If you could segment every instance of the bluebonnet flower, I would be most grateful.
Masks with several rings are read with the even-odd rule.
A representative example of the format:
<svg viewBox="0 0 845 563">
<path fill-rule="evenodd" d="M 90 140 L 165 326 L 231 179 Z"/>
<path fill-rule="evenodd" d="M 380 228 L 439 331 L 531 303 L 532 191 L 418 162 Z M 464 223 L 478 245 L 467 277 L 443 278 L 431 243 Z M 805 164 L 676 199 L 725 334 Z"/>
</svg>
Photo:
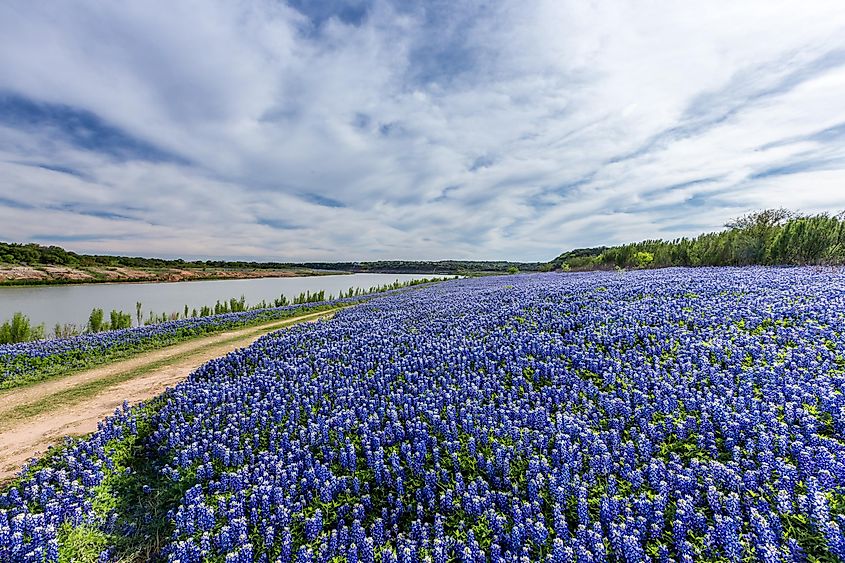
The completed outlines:
<svg viewBox="0 0 845 563">
<path fill-rule="evenodd" d="M 270 334 L 250 347 L 210 362 L 161 398 L 155 410 L 122 407 L 90 437 L 66 445 L 45 463 L 26 469 L 16 484 L 0 494 L 0 561 L 56 561 L 60 526 L 93 526 L 108 532 L 132 529 L 119 515 L 94 512 L 95 491 L 114 475 L 135 479 L 111 452 L 114 445 L 131 439 L 182 495 L 168 515 L 174 528 L 163 549 L 164 558 L 184 562 L 208 559 L 314 563 L 342 559 L 371 563 L 470 561 L 641 561 L 655 549 L 658 561 L 801 559 L 805 554 L 781 516 L 806 519 L 834 556 L 841 556 L 842 507 L 829 499 L 845 485 L 844 380 L 834 349 L 844 348 L 845 321 L 835 311 L 845 309 L 844 272 L 754 268 L 528 276 L 463 280 L 379 298 L 340 313 L 331 321 Z"/>
</svg>

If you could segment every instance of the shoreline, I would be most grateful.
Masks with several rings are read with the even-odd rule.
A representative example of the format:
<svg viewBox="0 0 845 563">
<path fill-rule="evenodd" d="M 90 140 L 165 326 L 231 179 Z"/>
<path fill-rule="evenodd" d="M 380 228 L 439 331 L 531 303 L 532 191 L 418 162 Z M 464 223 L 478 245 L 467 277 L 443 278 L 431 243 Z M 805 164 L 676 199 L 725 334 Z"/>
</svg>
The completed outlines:
<svg viewBox="0 0 845 563">
<path fill-rule="evenodd" d="M 382 275 L 399 275 L 449 277 L 474 277 L 496 275 L 506 275 L 502 272 L 490 271 L 476 272 L 469 274 L 463 274 L 452 272 L 381 271 L 314 270 L 303 272 L 293 272 L 272 270 L 267 275 L 231 275 L 209 276 L 190 276 L 179 279 L 161 278 L 91 279 L 81 279 L 67 278 L 63 279 L 21 278 L 3 279 L 0 269 L 0 290 L 5 287 L 17 288 L 22 287 L 44 287 L 74 285 L 132 285 L 166 283 L 181 283 L 207 281 L 229 281 L 274 278 L 298 278 L 340 276 L 363 274 Z M 264 272 L 261 270 L 251 270 L 248 272 Z"/>
<path fill-rule="evenodd" d="M 46 278 L 42 277 L 32 277 L 2 278 L 4 271 L 0 269 L 0 287 L 32 287 L 78 285 L 95 285 L 110 284 L 114 285 L 131 284 L 164 283 L 177 283 L 203 281 L 226 281 L 271 278 L 291 278 L 320 277 L 334 275 L 348 275 L 354 272 L 321 270 L 301 271 L 263 270 L 246 270 L 206 275 L 179 275 L 171 272 L 155 277 L 155 275 L 149 276 L 102 278 L 87 277 L 83 278 L 67 277 Z M 185 272 L 190 270 L 181 270 Z"/>
</svg>

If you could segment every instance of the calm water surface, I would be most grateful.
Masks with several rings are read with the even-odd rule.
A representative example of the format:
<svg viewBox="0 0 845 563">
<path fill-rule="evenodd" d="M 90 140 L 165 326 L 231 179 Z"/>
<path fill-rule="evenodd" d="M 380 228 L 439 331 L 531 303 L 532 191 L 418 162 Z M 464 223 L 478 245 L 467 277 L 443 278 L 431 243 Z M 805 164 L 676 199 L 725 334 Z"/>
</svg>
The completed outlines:
<svg viewBox="0 0 845 563">
<path fill-rule="evenodd" d="M 433 274 L 350 274 L 307 277 L 198 281 L 167 283 L 99 284 L 21 287 L 0 287 L 0 322 L 11 318 L 14 313 L 20 311 L 27 315 L 35 325 L 44 323 L 49 334 L 56 323 L 85 325 L 93 307 L 103 308 L 107 319 L 111 309 L 121 310 L 131 314 L 134 324 L 136 302 L 141 302 L 145 319 L 152 310 L 157 314 L 183 311 L 185 305 L 198 310 L 204 305 L 213 306 L 216 302 L 244 296 L 249 305 L 265 300 L 269 302 L 283 295 L 291 299 L 305 291 L 316 292 L 323 290 L 336 296 L 341 292 L 353 288 L 367 289 L 397 281 L 405 281 L 437 276 Z"/>
</svg>

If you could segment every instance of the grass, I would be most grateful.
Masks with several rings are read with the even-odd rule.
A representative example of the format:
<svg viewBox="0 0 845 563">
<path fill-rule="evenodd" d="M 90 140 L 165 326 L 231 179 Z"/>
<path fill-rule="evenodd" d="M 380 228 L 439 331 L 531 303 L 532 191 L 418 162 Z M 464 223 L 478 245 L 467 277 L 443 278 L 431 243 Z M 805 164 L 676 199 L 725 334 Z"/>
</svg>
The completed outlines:
<svg viewBox="0 0 845 563">
<path fill-rule="evenodd" d="M 180 502 L 188 488 L 193 485 L 193 479 L 186 478 L 174 481 L 164 476 L 160 470 L 164 463 L 151 438 L 154 417 L 165 402 L 164 395 L 136 410 L 137 432 L 111 442 L 106 446 L 111 462 L 101 483 L 95 488 L 92 503 L 94 515 L 100 522 L 109 521 L 109 525 L 85 524 L 75 527 L 65 524 L 59 530 L 59 562 L 92 563 L 100 561 L 104 550 L 108 550 L 108 560 L 123 563 L 139 563 L 157 559 L 162 547 L 172 534 L 173 522 L 169 514 Z"/>
<path fill-rule="evenodd" d="M 66 523 L 58 529 L 58 540 L 61 547 L 59 553 L 61 562 L 70 561 L 82 563 L 98 561 L 99 555 L 108 545 L 108 538 L 97 528 L 88 524 L 74 527 Z"/>
</svg>

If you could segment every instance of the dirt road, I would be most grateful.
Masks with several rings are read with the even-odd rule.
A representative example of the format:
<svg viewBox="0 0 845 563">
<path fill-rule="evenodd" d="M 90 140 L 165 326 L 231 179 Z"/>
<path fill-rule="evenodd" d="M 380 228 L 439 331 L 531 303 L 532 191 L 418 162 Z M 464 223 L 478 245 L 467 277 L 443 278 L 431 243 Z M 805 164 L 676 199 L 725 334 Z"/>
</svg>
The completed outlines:
<svg viewBox="0 0 845 563">
<path fill-rule="evenodd" d="M 80 436 L 96 430 L 98 421 L 111 414 L 125 401 L 132 404 L 152 398 L 184 379 L 194 370 L 208 361 L 250 344 L 263 335 L 285 326 L 332 317 L 335 311 L 323 311 L 285 320 L 264 324 L 196 339 L 61 378 L 49 380 L 23 388 L 0 392 L 0 484 L 13 478 L 27 460 L 38 455 L 67 436 Z"/>
</svg>

